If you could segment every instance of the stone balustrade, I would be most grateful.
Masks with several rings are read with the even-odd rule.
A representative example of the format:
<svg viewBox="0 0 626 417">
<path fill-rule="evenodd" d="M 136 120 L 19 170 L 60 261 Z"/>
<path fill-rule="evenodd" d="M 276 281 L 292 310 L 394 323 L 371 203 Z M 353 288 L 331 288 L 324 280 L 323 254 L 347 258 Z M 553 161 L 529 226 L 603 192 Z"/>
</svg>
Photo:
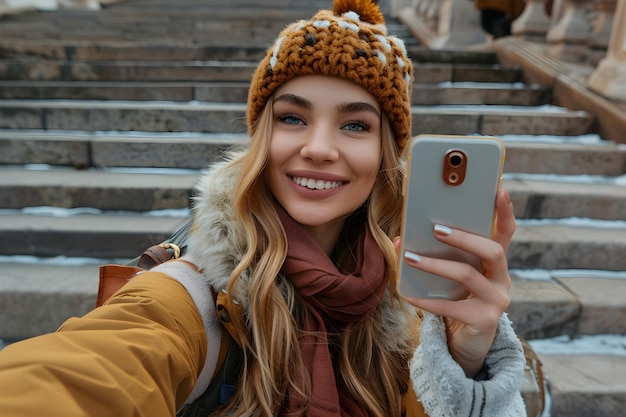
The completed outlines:
<svg viewBox="0 0 626 417">
<path fill-rule="evenodd" d="M 550 56 L 559 61 L 571 64 L 580 64 L 590 68 L 592 75 L 588 78 L 589 88 L 611 99 L 626 101 L 626 11 L 625 0 L 526 0 L 524 11 L 513 23 L 511 28 L 512 36 L 543 45 Z M 413 33 L 425 47 L 436 49 L 451 47 L 466 47 L 479 44 L 478 38 L 475 33 L 480 30 L 479 13 L 472 2 L 467 0 L 413 0 L 411 5 L 398 11 L 398 3 L 406 3 L 406 0 L 396 0 L 396 8 L 391 10 L 406 24 L 414 29 Z"/>
<path fill-rule="evenodd" d="M 463 47 L 485 42 L 487 38 L 486 34 L 481 30 L 479 15 L 472 2 L 468 0 L 391 0 L 390 15 L 401 19 L 412 31 L 414 36 L 425 46 L 432 49 L 441 49 L 447 47 Z"/>
<path fill-rule="evenodd" d="M 605 58 L 601 60 L 598 66 L 587 82 L 589 87 L 603 95 L 617 100 L 626 101 L 626 0 L 618 0 L 618 3 L 614 18 L 614 24 L 610 36 L 610 42 L 608 46 L 608 50 Z"/>
</svg>

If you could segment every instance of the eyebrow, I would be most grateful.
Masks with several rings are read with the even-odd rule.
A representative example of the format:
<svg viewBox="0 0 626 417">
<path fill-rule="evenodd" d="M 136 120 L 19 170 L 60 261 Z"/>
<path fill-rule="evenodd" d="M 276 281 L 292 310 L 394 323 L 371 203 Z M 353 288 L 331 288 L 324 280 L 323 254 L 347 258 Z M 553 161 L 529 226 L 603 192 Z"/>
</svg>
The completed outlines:
<svg viewBox="0 0 626 417">
<path fill-rule="evenodd" d="M 274 99 L 274 103 L 281 101 L 288 102 L 286 103 L 292 104 L 305 109 L 311 109 L 313 104 L 309 101 L 299 96 L 292 94 L 284 94 L 279 96 Z"/>
<path fill-rule="evenodd" d="M 375 107 L 368 103 L 362 102 L 349 102 L 347 103 L 341 103 L 338 107 L 338 113 L 350 113 L 363 111 L 367 111 L 373 113 L 380 119 L 380 113 Z"/>
<path fill-rule="evenodd" d="M 350 113 L 364 111 L 370 112 L 376 115 L 376 117 L 380 118 L 380 112 L 375 107 L 368 103 L 364 102 L 349 102 L 345 103 L 340 103 L 337 107 L 338 113 Z M 292 94 L 284 94 L 275 98 L 274 102 L 283 101 L 300 107 L 309 110 L 313 107 L 312 103 L 302 97 Z"/>
</svg>

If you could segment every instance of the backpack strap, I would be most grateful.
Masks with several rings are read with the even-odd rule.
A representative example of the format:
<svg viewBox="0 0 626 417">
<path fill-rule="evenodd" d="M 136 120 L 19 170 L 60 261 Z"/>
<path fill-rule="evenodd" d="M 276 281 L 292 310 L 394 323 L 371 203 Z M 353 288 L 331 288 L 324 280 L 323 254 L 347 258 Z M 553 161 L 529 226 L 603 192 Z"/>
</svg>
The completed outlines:
<svg viewBox="0 0 626 417">
<path fill-rule="evenodd" d="M 144 271 L 173 259 L 177 259 L 186 252 L 188 234 L 193 220 L 189 219 L 163 242 L 152 246 L 148 248 L 141 254 L 124 265 L 113 264 L 100 266 L 99 275 L 99 284 L 96 302 L 96 307 L 100 306 L 118 290 L 138 273 Z"/>
<path fill-rule="evenodd" d="M 164 242 L 158 245 L 154 245 L 147 249 L 137 258 L 126 265 L 112 264 L 101 265 L 99 268 L 99 283 L 96 301 L 96 307 L 99 307 L 115 293 L 140 272 L 148 270 L 155 266 L 159 265 L 173 259 L 178 259 L 181 254 L 181 250 L 176 245 Z M 197 269 L 194 264 L 194 269 Z"/>
<path fill-rule="evenodd" d="M 537 417 L 542 416 L 546 405 L 546 400 L 545 383 L 541 360 L 526 339 L 519 337 L 522 344 L 526 361 L 524 373 L 524 382 L 522 388 L 522 393 L 529 417 Z"/>
</svg>

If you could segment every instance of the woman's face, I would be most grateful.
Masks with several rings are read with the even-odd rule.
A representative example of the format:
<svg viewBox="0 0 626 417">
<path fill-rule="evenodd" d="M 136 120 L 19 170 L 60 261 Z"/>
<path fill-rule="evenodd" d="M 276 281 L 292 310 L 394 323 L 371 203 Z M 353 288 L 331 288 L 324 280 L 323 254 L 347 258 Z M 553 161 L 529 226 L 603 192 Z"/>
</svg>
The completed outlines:
<svg viewBox="0 0 626 417">
<path fill-rule="evenodd" d="M 369 92 L 356 84 L 340 78 L 319 75 L 299 76 L 287 82 L 275 91 L 273 102 L 273 123 L 269 162 L 266 173 L 272 193 L 289 214 L 315 237 L 322 247 L 331 250 L 346 217 L 362 205 L 370 194 L 381 164 L 381 110 L 379 104 Z"/>
</svg>

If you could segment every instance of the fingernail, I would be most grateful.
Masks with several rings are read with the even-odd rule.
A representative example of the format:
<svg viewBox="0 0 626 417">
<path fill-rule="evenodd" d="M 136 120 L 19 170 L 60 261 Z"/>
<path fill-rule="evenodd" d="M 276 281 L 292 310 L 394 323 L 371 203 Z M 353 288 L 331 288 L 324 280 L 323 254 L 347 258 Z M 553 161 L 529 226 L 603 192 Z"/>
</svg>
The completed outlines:
<svg viewBox="0 0 626 417">
<path fill-rule="evenodd" d="M 448 236 L 452 233 L 452 231 L 449 227 L 438 224 L 437 223 L 434 227 L 434 232 L 441 235 Z"/>
<path fill-rule="evenodd" d="M 405 259 L 413 261 L 417 263 L 421 262 L 421 258 L 418 254 L 412 253 L 414 252 L 405 251 L 404 254 Z"/>
</svg>

